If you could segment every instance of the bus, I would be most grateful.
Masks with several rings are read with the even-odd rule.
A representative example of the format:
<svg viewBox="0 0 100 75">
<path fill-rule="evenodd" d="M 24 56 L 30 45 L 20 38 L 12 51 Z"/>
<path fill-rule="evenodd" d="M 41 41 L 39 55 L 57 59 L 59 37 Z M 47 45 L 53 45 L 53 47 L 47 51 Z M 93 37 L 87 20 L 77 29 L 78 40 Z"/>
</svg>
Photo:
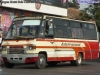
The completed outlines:
<svg viewBox="0 0 100 75">
<path fill-rule="evenodd" d="M 12 23 L 5 38 L 2 43 L 2 56 L 4 63 L 4 64 L 6 67 L 7 68 L 12 68 L 16 65 L 14 64 L 35 64 L 36 68 L 41 69 L 45 68 L 47 64 L 51 66 L 54 66 L 61 62 L 63 62 L 70 61 L 71 65 L 75 66 L 79 66 L 81 65 L 83 60 L 90 60 L 98 58 L 99 41 L 98 40 L 97 28 L 95 24 L 95 23 L 77 20 L 60 17 L 53 16 L 41 14 L 42 15 L 35 15 L 32 17 L 15 17 Z"/>
</svg>

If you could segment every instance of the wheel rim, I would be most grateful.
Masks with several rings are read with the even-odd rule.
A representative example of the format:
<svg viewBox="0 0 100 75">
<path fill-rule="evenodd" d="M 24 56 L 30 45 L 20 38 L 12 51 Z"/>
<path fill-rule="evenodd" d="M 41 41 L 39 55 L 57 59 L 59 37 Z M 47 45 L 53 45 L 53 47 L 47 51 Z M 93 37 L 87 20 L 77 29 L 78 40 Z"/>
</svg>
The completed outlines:
<svg viewBox="0 0 100 75">
<path fill-rule="evenodd" d="M 80 56 L 78 58 L 78 63 L 81 64 L 82 60 Z"/>
<path fill-rule="evenodd" d="M 45 60 L 42 56 L 40 59 L 40 65 L 45 65 Z"/>
</svg>

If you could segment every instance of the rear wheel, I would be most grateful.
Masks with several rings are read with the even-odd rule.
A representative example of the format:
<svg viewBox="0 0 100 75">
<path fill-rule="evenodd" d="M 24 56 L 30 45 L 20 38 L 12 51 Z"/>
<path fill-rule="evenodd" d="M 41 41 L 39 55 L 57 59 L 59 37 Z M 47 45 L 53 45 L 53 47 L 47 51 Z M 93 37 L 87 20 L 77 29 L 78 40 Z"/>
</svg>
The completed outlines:
<svg viewBox="0 0 100 75">
<path fill-rule="evenodd" d="M 45 68 L 46 64 L 46 56 L 43 54 L 39 54 L 38 58 L 35 64 L 36 66 L 36 68 L 41 69 Z"/>
<path fill-rule="evenodd" d="M 76 60 L 72 61 L 70 61 L 71 63 L 71 65 L 78 66 L 80 66 L 82 64 L 82 60 L 83 58 L 81 54 L 79 52 L 78 57 Z"/>
<path fill-rule="evenodd" d="M 15 64 L 11 63 L 4 62 L 5 67 L 8 68 L 13 68 Z"/>
</svg>

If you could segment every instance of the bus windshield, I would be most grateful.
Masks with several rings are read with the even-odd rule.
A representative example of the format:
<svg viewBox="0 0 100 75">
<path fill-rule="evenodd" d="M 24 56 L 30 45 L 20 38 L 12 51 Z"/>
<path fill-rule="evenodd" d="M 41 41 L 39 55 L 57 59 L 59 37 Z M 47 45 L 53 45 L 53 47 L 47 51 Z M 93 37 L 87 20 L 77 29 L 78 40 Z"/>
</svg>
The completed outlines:
<svg viewBox="0 0 100 75">
<path fill-rule="evenodd" d="M 37 37 L 40 24 L 40 21 L 42 20 L 19 20 L 17 21 L 13 21 L 11 26 L 9 30 L 8 31 L 7 35 L 6 35 L 5 39 L 14 39 L 27 38 L 32 38 Z"/>
</svg>

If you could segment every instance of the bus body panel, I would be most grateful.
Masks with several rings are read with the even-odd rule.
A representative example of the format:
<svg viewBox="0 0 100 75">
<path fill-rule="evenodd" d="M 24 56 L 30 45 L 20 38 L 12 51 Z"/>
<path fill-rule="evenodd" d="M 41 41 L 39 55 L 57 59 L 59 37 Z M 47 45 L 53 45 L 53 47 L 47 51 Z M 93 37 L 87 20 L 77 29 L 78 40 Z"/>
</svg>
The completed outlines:
<svg viewBox="0 0 100 75">
<path fill-rule="evenodd" d="M 3 45 L 2 43 L 3 46 L 7 46 L 7 49 L 10 50 L 11 48 L 11 47 L 18 51 L 19 47 L 23 47 L 24 49 L 27 48 L 28 45 L 32 45 L 36 46 L 35 49 L 31 50 L 26 50 L 26 53 L 21 54 L 17 54 L 17 52 L 10 54 L 6 52 L 2 55 L 3 58 L 8 60 L 8 62 L 13 63 L 29 63 L 36 62 L 36 61 L 38 57 L 39 52 L 46 52 L 47 54 L 47 59 L 48 63 L 50 61 L 67 61 L 76 60 L 79 52 L 82 53 L 83 57 L 84 60 L 93 59 L 98 57 L 98 42 L 95 41 L 95 42 L 79 40 L 69 40 L 56 38 L 54 39 L 43 39 L 40 38 L 32 40 L 27 41 L 29 40 L 13 41 L 9 41 L 9 44 L 10 45 L 6 44 L 8 41 L 3 41 Z M 92 49 L 93 48 L 95 49 Z M 20 53 L 20 50 L 19 51 Z"/>
</svg>

